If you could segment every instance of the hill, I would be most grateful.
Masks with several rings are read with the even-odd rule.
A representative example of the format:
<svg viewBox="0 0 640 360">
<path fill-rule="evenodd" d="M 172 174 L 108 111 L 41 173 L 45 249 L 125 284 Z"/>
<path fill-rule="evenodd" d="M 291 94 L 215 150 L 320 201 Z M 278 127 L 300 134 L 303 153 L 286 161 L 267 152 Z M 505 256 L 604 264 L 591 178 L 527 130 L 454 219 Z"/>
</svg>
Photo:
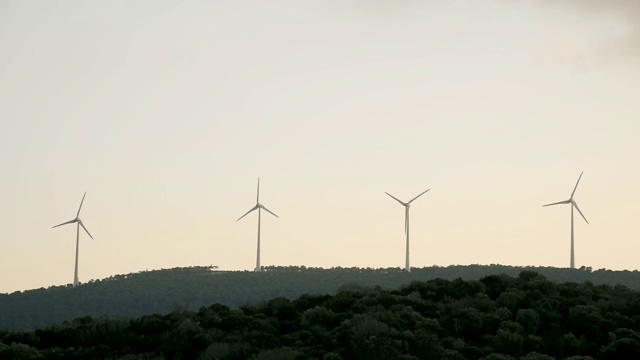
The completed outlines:
<svg viewBox="0 0 640 360">
<path fill-rule="evenodd" d="M 623 285 L 635 290 L 640 290 L 640 273 L 636 271 L 593 270 L 586 268 L 572 270 L 547 267 L 516 267 L 497 265 L 471 265 L 459 266 L 414 268 L 410 274 L 398 268 L 378 269 L 344 268 L 266 267 L 262 273 L 243 271 L 217 271 L 212 267 L 195 267 L 160 270 L 113 276 L 102 280 L 91 281 L 74 288 L 69 285 L 44 288 L 9 294 L 0 294 L 0 330 L 28 329 L 56 324 L 83 316 L 102 317 L 135 317 L 150 314 L 166 314 L 174 310 L 196 310 L 201 307 L 216 303 L 235 308 L 245 304 L 254 304 L 277 297 L 294 299 L 304 294 L 334 294 L 341 288 L 378 286 L 383 289 L 394 290 L 413 281 L 425 281 L 438 278 L 451 280 L 459 278 L 466 280 L 476 280 L 489 275 L 504 274 L 515 276 L 522 270 L 533 270 L 556 282 L 590 282 L 594 284 Z"/>
<path fill-rule="evenodd" d="M 413 281 L 397 290 L 355 287 L 344 288 L 333 295 L 304 295 L 294 300 L 280 297 L 254 305 L 244 305 L 237 309 L 218 304 L 200 307 L 197 311 L 178 310 L 165 315 L 148 315 L 131 319 L 113 319 L 85 316 L 63 324 L 30 331 L 0 331 L 0 359 L 134 359 L 305 360 L 309 359 L 338 360 L 442 359 L 455 360 L 591 360 L 596 359 L 613 360 L 638 359 L 640 348 L 640 293 L 621 286 L 566 283 L 557 284 L 532 271 L 522 271 L 518 276 L 492 275 L 471 281 L 438 279 L 425 282 Z"/>
</svg>

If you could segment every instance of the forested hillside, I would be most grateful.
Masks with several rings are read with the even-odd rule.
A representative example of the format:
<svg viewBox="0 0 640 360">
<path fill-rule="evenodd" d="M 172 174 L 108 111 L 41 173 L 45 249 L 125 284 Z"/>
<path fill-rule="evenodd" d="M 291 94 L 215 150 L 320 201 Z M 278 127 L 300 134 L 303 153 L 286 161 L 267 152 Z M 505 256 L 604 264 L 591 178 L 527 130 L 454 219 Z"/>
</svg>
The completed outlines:
<svg viewBox="0 0 640 360">
<path fill-rule="evenodd" d="M 417 268 L 408 273 L 398 268 L 380 269 L 338 268 L 327 269 L 296 267 L 267 267 L 263 273 L 217 271 L 212 267 L 197 267 L 150 271 L 126 275 L 120 275 L 101 280 L 91 281 L 74 288 L 69 285 L 0 295 L 0 329 L 32 329 L 43 326 L 56 324 L 82 316 L 135 317 L 150 314 L 166 314 L 176 309 L 193 310 L 216 303 L 236 308 L 244 304 L 252 304 L 277 297 L 296 298 L 303 294 L 335 294 L 339 288 L 353 286 L 371 287 L 378 286 L 383 289 L 394 290 L 413 281 L 424 281 L 437 278 L 450 279 L 476 280 L 488 275 L 505 274 L 516 276 L 521 270 L 533 270 L 556 282 L 582 282 L 589 281 L 595 284 L 624 285 L 632 289 L 640 290 L 640 272 L 581 269 L 537 268 L 524 268 L 495 265 L 487 266 L 458 266 Z"/>
<path fill-rule="evenodd" d="M 30 331 L 0 331 L 0 359 L 202 359 L 305 360 L 312 359 L 335 360 L 343 359 L 384 360 L 398 359 L 501 360 L 539 360 L 638 359 L 640 350 L 640 293 L 621 286 L 566 283 L 557 284 L 532 271 L 523 271 L 516 277 L 493 275 L 470 281 L 437 279 L 425 282 L 414 281 L 398 290 L 356 287 L 344 288 L 335 295 L 305 295 L 293 300 L 279 297 L 254 305 L 244 305 L 237 309 L 218 304 L 202 307 L 196 311 L 179 310 L 166 315 L 149 315 L 133 319 L 109 319 L 86 316 L 63 324 Z"/>
</svg>

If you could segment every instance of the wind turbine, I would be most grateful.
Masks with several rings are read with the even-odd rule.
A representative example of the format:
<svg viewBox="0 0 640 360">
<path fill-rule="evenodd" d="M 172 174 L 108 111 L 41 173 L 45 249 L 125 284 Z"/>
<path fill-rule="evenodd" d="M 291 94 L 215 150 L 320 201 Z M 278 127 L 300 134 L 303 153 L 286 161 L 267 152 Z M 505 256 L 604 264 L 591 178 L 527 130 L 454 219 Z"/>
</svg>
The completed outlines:
<svg viewBox="0 0 640 360">
<path fill-rule="evenodd" d="M 409 212 L 410 204 L 419 197 L 431 189 L 427 189 L 406 203 L 400 200 L 387 192 L 385 192 L 387 195 L 394 199 L 398 202 L 405 207 L 405 223 L 406 245 L 406 255 L 405 270 L 410 273 L 410 266 L 409 235 Z"/>
<path fill-rule="evenodd" d="M 257 254 L 256 265 L 255 272 L 261 272 L 260 257 L 260 235 L 261 213 L 261 209 L 263 209 L 271 214 L 276 217 L 279 218 L 276 214 L 269 210 L 261 204 L 259 202 L 259 192 L 260 178 L 258 178 L 257 193 L 256 205 L 251 209 L 239 218 L 237 221 L 241 220 L 244 217 L 255 210 L 258 210 L 258 222 L 257 245 Z"/>
<path fill-rule="evenodd" d="M 85 192 L 81 201 L 76 217 L 72 220 L 63 223 L 52 227 L 55 228 L 64 225 L 73 223 L 77 223 L 76 251 L 75 258 L 75 262 L 74 281 L 73 285 L 75 288 L 78 284 L 78 266 L 79 244 L 79 228 L 82 227 L 87 234 L 93 239 L 93 238 L 87 229 L 82 222 L 79 216 L 84 199 L 87 193 Z"/>
<path fill-rule="evenodd" d="M 573 269 L 575 268 L 574 253 L 574 213 L 573 209 L 575 208 L 580 214 L 583 218 L 587 224 L 589 224 L 586 218 L 580 210 L 576 202 L 573 198 L 580 180 L 584 172 L 581 173 L 570 197 L 568 200 L 553 203 L 545 205 L 543 207 L 562 204 L 571 204 L 571 241 L 570 268 Z"/>
</svg>

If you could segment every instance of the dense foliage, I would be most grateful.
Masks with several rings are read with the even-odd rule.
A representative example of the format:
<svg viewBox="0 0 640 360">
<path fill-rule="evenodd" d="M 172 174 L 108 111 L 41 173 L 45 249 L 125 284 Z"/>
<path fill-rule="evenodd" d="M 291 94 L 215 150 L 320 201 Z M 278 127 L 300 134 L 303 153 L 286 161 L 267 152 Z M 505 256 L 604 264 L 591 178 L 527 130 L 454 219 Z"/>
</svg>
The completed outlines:
<svg viewBox="0 0 640 360">
<path fill-rule="evenodd" d="M 137 317 L 150 314 L 165 314 L 177 309 L 193 310 L 216 302 L 233 308 L 277 297 L 296 298 L 304 294 L 334 294 L 344 284 L 355 284 L 368 287 L 379 286 L 383 289 L 392 290 L 412 281 L 425 281 L 437 278 L 451 279 L 477 280 L 485 276 L 504 273 L 515 277 L 521 270 L 533 270 L 554 281 L 561 282 L 579 282 L 590 281 L 595 284 L 624 285 L 632 289 L 640 290 L 640 272 L 581 269 L 537 268 L 526 268 L 495 265 L 485 266 L 460 266 L 414 268 L 410 274 L 398 268 L 382 269 L 340 268 L 327 269 L 296 267 L 267 267 L 263 273 L 217 271 L 212 267 L 197 267 L 150 271 L 126 275 L 118 275 L 103 280 L 91 281 L 75 288 L 70 285 L 45 288 L 9 294 L 0 294 L 0 329 L 11 330 L 21 329 L 28 330 L 43 326 L 59 324 L 63 321 L 88 315 L 94 317 Z"/>
<path fill-rule="evenodd" d="M 614 286 L 570 283 L 557 284 L 532 271 L 523 271 L 516 277 L 493 275 L 470 281 L 437 279 L 425 282 L 414 281 L 398 290 L 352 286 L 344 287 L 334 295 L 304 295 L 294 300 L 279 297 L 254 305 L 244 305 L 235 310 L 220 304 L 202 307 L 197 311 L 180 310 L 166 315 L 148 315 L 134 319 L 113 319 L 85 316 L 63 324 L 30 331 L 0 331 L 0 358 L 23 359 L 339 359 L 478 359 L 493 360 L 518 359 L 527 360 L 558 359 L 638 359 L 640 353 L 640 294 L 621 285 Z"/>
</svg>

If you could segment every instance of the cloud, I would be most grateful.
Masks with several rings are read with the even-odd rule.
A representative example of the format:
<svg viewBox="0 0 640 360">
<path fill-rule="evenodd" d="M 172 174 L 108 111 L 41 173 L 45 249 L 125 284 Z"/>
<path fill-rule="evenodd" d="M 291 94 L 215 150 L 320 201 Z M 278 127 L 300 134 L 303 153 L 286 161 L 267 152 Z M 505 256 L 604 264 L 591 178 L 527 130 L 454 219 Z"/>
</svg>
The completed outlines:
<svg viewBox="0 0 640 360">
<path fill-rule="evenodd" d="M 572 0 L 568 1 L 551 1 L 547 2 L 548 6 L 565 9 L 576 15 L 584 17 L 592 21 L 609 21 L 611 27 L 615 26 L 617 28 L 610 32 L 613 36 L 609 37 L 608 41 L 601 45 L 596 55 L 600 58 L 610 61 L 626 63 L 630 64 L 640 69 L 640 1 L 636 0 L 613 0 L 609 1 L 595 0 Z"/>
</svg>

